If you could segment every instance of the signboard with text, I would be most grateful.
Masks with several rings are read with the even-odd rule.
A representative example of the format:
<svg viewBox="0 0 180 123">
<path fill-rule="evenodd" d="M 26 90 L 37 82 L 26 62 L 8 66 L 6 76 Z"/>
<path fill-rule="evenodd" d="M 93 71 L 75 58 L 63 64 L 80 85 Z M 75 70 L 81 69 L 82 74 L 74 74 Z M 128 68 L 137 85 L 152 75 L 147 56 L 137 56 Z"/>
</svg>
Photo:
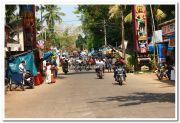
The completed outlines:
<svg viewBox="0 0 180 123">
<path fill-rule="evenodd" d="M 162 28 L 162 32 L 163 36 L 165 34 L 167 34 L 175 32 L 175 23 L 171 23 L 171 24 L 163 26 Z"/>
</svg>

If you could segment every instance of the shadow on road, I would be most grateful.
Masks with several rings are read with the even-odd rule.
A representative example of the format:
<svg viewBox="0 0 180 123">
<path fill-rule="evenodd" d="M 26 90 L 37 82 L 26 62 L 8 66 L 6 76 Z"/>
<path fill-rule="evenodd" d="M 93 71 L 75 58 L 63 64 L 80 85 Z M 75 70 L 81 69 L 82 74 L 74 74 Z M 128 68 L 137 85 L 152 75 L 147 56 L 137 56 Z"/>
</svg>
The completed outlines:
<svg viewBox="0 0 180 123">
<path fill-rule="evenodd" d="M 133 93 L 133 95 L 125 96 L 121 96 L 109 97 L 99 98 L 99 100 L 90 102 L 87 103 L 95 103 L 102 102 L 117 101 L 124 104 L 118 105 L 120 106 L 125 106 L 138 105 L 144 103 L 160 102 L 164 102 L 175 103 L 175 93 L 151 93 L 139 92 L 135 92 L 137 93 Z"/>
<path fill-rule="evenodd" d="M 155 79 L 154 80 L 159 82 L 157 83 L 158 82 L 146 83 L 149 84 L 156 84 L 161 86 L 161 88 L 170 87 L 174 87 L 175 85 L 175 81 L 169 80 L 161 80 Z"/>
<path fill-rule="evenodd" d="M 116 82 L 111 84 L 115 85 L 119 85 L 120 87 L 119 82 Z M 127 82 L 124 82 L 123 81 L 122 86 L 127 84 L 125 83 Z"/>
<path fill-rule="evenodd" d="M 67 77 L 60 75 L 59 75 L 55 78 L 59 79 L 63 79 L 67 78 Z"/>
<path fill-rule="evenodd" d="M 164 83 L 175 86 L 175 81 L 171 80 L 157 80 L 159 81 L 163 83 Z"/>
<path fill-rule="evenodd" d="M 94 71 L 90 71 L 84 72 L 86 71 L 82 71 L 78 72 L 71 72 L 65 75 L 70 75 L 81 74 L 93 74 L 91 73 L 95 74 L 95 72 Z M 64 75 L 66 74 L 62 74 Z"/>
</svg>

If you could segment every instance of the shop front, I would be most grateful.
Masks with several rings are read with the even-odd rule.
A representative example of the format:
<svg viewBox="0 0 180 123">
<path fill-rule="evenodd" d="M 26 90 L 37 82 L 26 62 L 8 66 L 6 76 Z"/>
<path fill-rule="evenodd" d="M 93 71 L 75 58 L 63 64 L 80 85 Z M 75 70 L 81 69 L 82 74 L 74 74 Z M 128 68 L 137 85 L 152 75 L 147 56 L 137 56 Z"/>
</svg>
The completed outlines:
<svg viewBox="0 0 180 123">
<path fill-rule="evenodd" d="M 160 29 L 161 27 L 162 32 L 162 36 L 163 42 L 159 44 L 158 43 L 158 47 L 160 62 L 165 62 L 168 66 L 171 65 L 175 65 L 175 19 L 173 19 L 168 21 L 167 21 L 161 24 L 159 24 Z M 161 60 L 162 56 L 163 56 L 163 60 Z M 161 55 L 162 53 L 163 55 Z"/>
<path fill-rule="evenodd" d="M 175 68 L 175 46 L 176 48 L 175 43 L 175 19 L 174 19 L 167 21 L 163 23 L 159 24 L 160 29 L 161 27 L 162 33 L 162 40 L 164 41 L 159 44 L 157 44 L 158 48 L 159 56 L 159 62 L 164 62 L 169 68 L 169 66 L 173 66 L 173 68 Z M 171 80 L 175 80 L 175 69 L 173 69 L 172 71 L 171 69 Z"/>
</svg>

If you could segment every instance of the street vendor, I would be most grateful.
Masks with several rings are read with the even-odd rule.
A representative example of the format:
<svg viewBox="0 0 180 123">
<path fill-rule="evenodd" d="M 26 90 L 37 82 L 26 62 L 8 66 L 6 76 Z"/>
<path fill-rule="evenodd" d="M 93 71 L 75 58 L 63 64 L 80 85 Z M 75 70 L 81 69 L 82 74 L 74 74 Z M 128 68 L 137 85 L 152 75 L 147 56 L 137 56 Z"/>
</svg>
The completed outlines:
<svg viewBox="0 0 180 123">
<path fill-rule="evenodd" d="M 19 73 L 23 75 L 23 72 L 24 74 L 26 70 L 25 67 L 25 61 L 24 60 L 20 62 L 22 63 L 19 64 Z"/>
</svg>

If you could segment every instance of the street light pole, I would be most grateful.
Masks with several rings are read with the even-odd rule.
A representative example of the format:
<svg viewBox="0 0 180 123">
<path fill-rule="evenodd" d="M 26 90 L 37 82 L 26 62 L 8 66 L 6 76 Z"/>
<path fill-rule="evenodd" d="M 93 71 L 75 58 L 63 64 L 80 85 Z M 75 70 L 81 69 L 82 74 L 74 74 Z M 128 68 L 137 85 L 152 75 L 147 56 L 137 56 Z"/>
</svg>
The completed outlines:
<svg viewBox="0 0 180 123">
<path fill-rule="evenodd" d="M 104 30 L 105 42 L 105 47 L 107 45 L 106 34 L 106 23 L 104 18 Z"/>
</svg>

